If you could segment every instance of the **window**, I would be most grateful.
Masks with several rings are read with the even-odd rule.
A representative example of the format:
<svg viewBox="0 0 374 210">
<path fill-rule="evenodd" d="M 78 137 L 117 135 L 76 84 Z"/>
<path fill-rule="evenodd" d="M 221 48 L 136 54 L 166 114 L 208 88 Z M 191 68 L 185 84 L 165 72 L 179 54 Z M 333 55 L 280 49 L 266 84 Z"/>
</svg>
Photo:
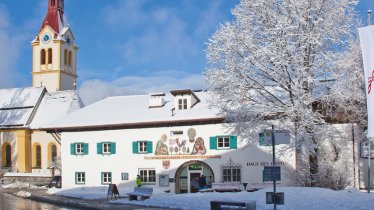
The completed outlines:
<svg viewBox="0 0 374 210">
<path fill-rule="evenodd" d="M 218 137 L 217 140 L 217 148 L 229 148 L 230 144 L 230 141 L 229 137 Z"/>
<path fill-rule="evenodd" d="M 179 98 L 178 103 L 179 110 L 186 109 L 187 109 L 187 99 L 180 99 Z"/>
<path fill-rule="evenodd" d="M 102 172 L 102 176 L 101 174 L 102 179 L 102 183 L 103 185 L 106 184 L 111 184 L 112 182 L 112 173 L 110 172 Z"/>
<path fill-rule="evenodd" d="M 51 0 L 51 6 L 55 6 L 55 0 Z"/>
<path fill-rule="evenodd" d="M 183 135 L 183 131 L 171 131 L 170 134 L 171 136 L 176 135 Z"/>
<path fill-rule="evenodd" d="M 154 169 L 139 169 L 139 174 L 141 178 L 143 183 L 146 183 L 155 184 L 156 180 L 156 170 Z"/>
<path fill-rule="evenodd" d="M 75 175 L 75 183 L 78 184 L 85 184 L 85 172 L 76 172 Z"/>
<path fill-rule="evenodd" d="M 222 175 L 223 173 L 223 182 L 240 182 L 241 180 L 241 172 L 240 168 L 223 168 Z"/>
<path fill-rule="evenodd" d="M 133 142 L 133 153 L 136 154 L 144 154 L 153 153 L 153 148 L 152 141 L 135 141 L 137 142 Z"/>
<path fill-rule="evenodd" d="M 64 55 L 64 64 L 67 65 L 68 65 L 68 52 L 65 48 Z"/>
<path fill-rule="evenodd" d="M 235 136 L 216 136 L 214 137 L 210 137 L 210 148 L 211 150 L 224 149 L 236 149 L 237 147 L 237 137 Z"/>
<path fill-rule="evenodd" d="M 88 148 L 89 148 L 87 143 L 72 143 L 71 146 L 71 155 L 87 155 L 88 153 Z"/>
<path fill-rule="evenodd" d="M 5 161 L 6 159 L 5 163 L 5 167 L 11 167 L 11 147 L 12 146 L 8 145 L 6 147 L 5 154 L 5 158 L 6 156 Z"/>
<path fill-rule="evenodd" d="M 139 142 L 139 153 L 147 153 L 147 142 Z"/>
<path fill-rule="evenodd" d="M 116 143 L 112 142 L 99 142 L 101 143 L 97 143 L 97 154 L 101 154 L 105 155 L 116 154 Z"/>
<path fill-rule="evenodd" d="M 69 51 L 68 65 L 69 66 L 73 65 L 72 64 L 72 53 L 73 52 Z"/>
<path fill-rule="evenodd" d="M 41 168 L 41 147 L 42 146 L 38 145 L 36 147 L 36 168 Z"/>
<path fill-rule="evenodd" d="M 52 60 L 53 56 L 52 50 L 50 47 L 48 50 L 48 64 L 52 64 Z"/>
<path fill-rule="evenodd" d="M 103 143 L 102 146 L 103 144 L 102 150 L 102 154 L 110 154 L 111 152 L 111 150 L 110 143 Z"/>
<path fill-rule="evenodd" d="M 46 52 L 43 48 L 41 51 L 40 57 L 41 61 L 40 60 L 41 65 L 46 64 Z"/>
<path fill-rule="evenodd" d="M 57 156 L 57 146 L 56 145 L 52 145 L 51 154 L 52 161 L 55 161 Z"/>
</svg>

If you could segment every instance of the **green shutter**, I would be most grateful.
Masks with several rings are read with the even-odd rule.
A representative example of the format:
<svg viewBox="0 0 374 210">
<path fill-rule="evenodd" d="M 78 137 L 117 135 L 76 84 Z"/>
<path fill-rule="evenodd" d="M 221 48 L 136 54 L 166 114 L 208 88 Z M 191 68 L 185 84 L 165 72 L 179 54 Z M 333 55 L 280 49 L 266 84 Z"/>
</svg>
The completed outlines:
<svg viewBox="0 0 374 210">
<path fill-rule="evenodd" d="M 88 148 L 89 148 L 87 143 L 84 143 L 83 146 L 84 151 L 84 155 L 87 155 L 89 151 Z"/>
<path fill-rule="evenodd" d="M 230 136 L 230 149 L 237 149 L 237 136 Z"/>
<path fill-rule="evenodd" d="M 138 154 L 138 142 L 132 142 L 133 155 L 134 154 Z"/>
<path fill-rule="evenodd" d="M 102 143 L 97 143 L 97 154 L 102 154 Z"/>
<path fill-rule="evenodd" d="M 116 154 L 116 143 L 112 142 L 110 144 L 111 154 Z"/>
<path fill-rule="evenodd" d="M 148 155 L 149 153 L 153 153 L 153 148 L 152 141 L 147 141 L 147 151 Z"/>
<path fill-rule="evenodd" d="M 75 155 L 75 144 L 73 143 L 71 143 L 70 147 L 71 151 L 71 155 Z"/>
<path fill-rule="evenodd" d="M 212 150 L 216 150 L 217 148 L 217 141 L 216 137 L 210 137 L 210 149 Z"/>
</svg>

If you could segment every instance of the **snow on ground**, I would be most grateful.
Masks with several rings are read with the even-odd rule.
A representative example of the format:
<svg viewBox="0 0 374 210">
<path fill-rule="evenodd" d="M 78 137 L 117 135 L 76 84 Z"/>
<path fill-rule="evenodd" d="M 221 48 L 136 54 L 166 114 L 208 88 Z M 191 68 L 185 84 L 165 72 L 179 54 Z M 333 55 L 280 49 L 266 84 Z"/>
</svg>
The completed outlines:
<svg viewBox="0 0 374 210">
<path fill-rule="evenodd" d="M 24 198 L 30 197 L 31 195 L 31 193 L 29 192 L 24 191 L 20 191 L 16 193 L 16 196 Z"/>
<path fill-rule="evenodd" d="M 285 192 L 285 205 L 279 205 L 277 209 L 282 210 L 353 210 L 367 210 L 374 209 L 374 194 L 364 193 L 352 188 L 341 191 L 335 191 L 327 189 L 319 188 L 288 187 L 277 188 L 277 192 Z M 252 200 L 256 201 L 257 210 L 267 210 L 273 209 L 273 205 L 269 205 L 265 204 L 265 196 L 266 192 L 272 192 L 272 187 L 255 192 L 249 192 L 223 193 L 213 192 L 186 194 L 171 194 L 158 191 L 154 192 L 150 199 L 143 201 L 130 201 L 126 198 L 111 201 L 111 203 L 129 204 L 175 208 L 190 210 L 210 210 L 210 200 L 236 201 L 240 201 L 244 202 Z M 81 187 L 72 189 L 50 189 L 48 193 L 86 199 L 93 199 L 106 198 L 107 194 L 107 187 Z M 122 197 L 133 190 L 129 188 L 119 187 L 119 192 Z"/>
</svg>

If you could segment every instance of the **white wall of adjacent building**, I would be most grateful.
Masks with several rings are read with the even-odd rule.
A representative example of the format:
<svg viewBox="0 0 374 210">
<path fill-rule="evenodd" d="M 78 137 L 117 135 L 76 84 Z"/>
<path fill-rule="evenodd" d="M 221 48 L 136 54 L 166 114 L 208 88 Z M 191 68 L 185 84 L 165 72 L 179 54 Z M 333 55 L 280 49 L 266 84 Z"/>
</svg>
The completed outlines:
<svg viewBox="0 0 374 210">
<path fill-rule="evenodd" d="M 76 172 L 85 172 L 85 186 L 101 186 L 101 172 L 112 172 L 112 183 L 119 185 L 125 185 L 134 188 L 136 176 L 140 169 L 154 169 L 156 172 L 156 182 L 149 186 L 159 188 L 166 190 L 174 191 L 174 184 L 172 183 L 167 187 L 159 187 L 159 175 L 169 175 L 169 178 L 175 178 L 175 174 L 178 168 L 183 164 L 192 160 L 198 160 L 203 162 L 210 166 L 214 174 L 214 182 L 222 182 L 222 175 L 221 166 L 226 165 L 230 162 L 241 167 L 241 183 L 245 182 L 254 185 L 262 183 L 262 174 L 263 166 L 271 163 L 272 159 L 270 147 L 254 145 L 248 145 L 247 141 L 237 138 L 237 149 L 221 149 L 223 150 L 210 149 L 210 137 L 215 136 L 229 136 L 234 134 L 227 132 L 227 128 L 220 124 L 215 124 L 211 125 L 202 125 L 170 127 L 150 128 L 117 130 L 74 132 L 66 132 L 62 133 L 62 142 L 61 147 L 63 172 L 62 173 L 62 179 L 63 187 L 77 187 L 83 185 L 75 183 Z M 188 131 L 191 128 L 195 129 L 196 133 L 195 140 L 200 136 L 204 141 L 204 145 L 206 150 L 206 154 L 187 155 L 182 150 L 181 154 L 173 152 L 168 155 L 155 155 L 156 148 L 158 141 L 162 139 L 161 135 L 166 135 L 168 140 L 164 142 L 169 148 L 170 139 L 178 139 L 180 143 L 186 140 L 185 150 L 191 153 L 195 144 L 190 142 Z M 293 185 L 292 171 L 295 167 L 295 153 L 293 149 L 286 149 L 288 146 L 277 146 L 277 151 L 282 149 L 283 153 L 278 153 L 276 162 L 282 165 L 282 178 L 281 185 Z M 151 154 L 133 154 L 132 142 L 141 140 L 152 141 L 153 150 Z M 116 154 L 107 155 L 97 154 L 97 143 L 102 142 L 112 142 L 116 143 Z M 71 144 L 75 143 L 88 143 L 88 154 L 84 155 L 71 155 Z M 121 173 L 128 173 L 130 179 L 126 180 L 122 180 Z M 170 160 L 170 167 L 166 169 L 163 165 L 164 160 Z M 183 135 L 172 135 L 176 131 L 182 131 Z M 288 152 L 284 153 L 285 148 Z M 165 158 L 161 160 L 160 157 Z"/>
</svg>

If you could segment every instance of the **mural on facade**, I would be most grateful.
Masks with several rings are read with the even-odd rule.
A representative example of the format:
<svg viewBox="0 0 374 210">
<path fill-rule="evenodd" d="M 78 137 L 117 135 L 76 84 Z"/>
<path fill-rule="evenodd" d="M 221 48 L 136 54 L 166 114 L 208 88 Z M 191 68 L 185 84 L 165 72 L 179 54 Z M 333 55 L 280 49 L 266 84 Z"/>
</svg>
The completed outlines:
<svg viewBox="0 0 374 210">
<path fill-rule="evenodd" d="M 191 154 L 196 155 L 194 154 L 202 155 L 206 154 L 206 149 L 204 144 L 204 140 L 200 137 L 199 136 L 196 140 Z"/>
<path fill-rule="evenodd" d="M 155 151 L 154 155 L 202 155 L 206 154 L 207 151 L 205 147 L 204 140 L 202 137 L 198 137 L 195 141 L 196 134 L 196 130 L 194 128 L 190 128 L 189 130 L 188 128 L 187 134 L 188 140 L 181 136 L 177 138 L 168 138 L 167 134 L 162 134 L 161 139 L 157 142 Z"/>
<path fill-rule="evenodd" d="M 165 160 L 161 162 L 163 163 L 162 164 L 163 168 L 167 170 L 168 168 L 169 170 L 170 164 L 170 160 Z"/>
</svg>

